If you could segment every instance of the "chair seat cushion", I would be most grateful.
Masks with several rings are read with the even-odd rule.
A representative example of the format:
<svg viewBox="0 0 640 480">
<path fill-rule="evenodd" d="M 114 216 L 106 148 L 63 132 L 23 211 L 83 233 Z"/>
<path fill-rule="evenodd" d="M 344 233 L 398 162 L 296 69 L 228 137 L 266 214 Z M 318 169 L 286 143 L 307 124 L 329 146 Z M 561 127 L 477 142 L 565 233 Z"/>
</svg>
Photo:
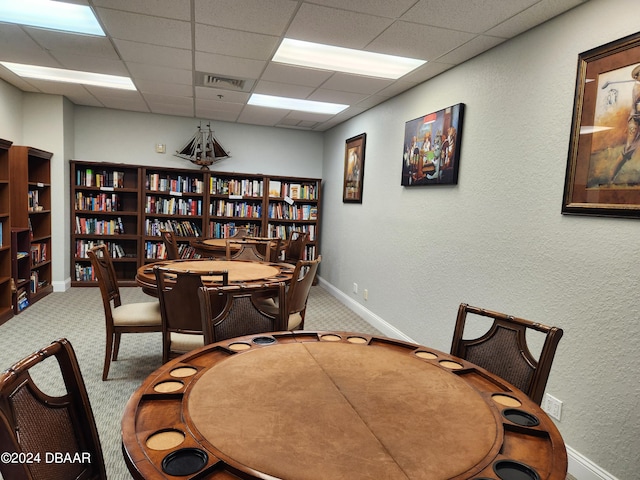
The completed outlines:
<svg viewBox="0 0 640 480">
<path fill-rule="evenodd" d="M 186 353 L 204 346 L 204 335 L 194 334 L 187 334 L 174 332 L 170 332 L 170 350 L 173 352 Z"/>
<path fill-rule="evenodd" d="M 115 326 L 156 325 L 162 325 L 159 301 L 154 302 L 145 302 L 124 304 L 117 307 L 112 310 L 112 314 Z"/>
<path fill-rule="evenodd" d="M 254 301 L 259 309 L 270 315 L 274 316 L 278 315 L 279 311 L 279 307 L 277 302 L 272 298 L 255 298 L 254 296 Z M 288 323 L 288 330 L 293 330 L 297 328 L 302 322 L 302 316 L 300 312 L 298 312 L 289 314 Z"/>
</svg>

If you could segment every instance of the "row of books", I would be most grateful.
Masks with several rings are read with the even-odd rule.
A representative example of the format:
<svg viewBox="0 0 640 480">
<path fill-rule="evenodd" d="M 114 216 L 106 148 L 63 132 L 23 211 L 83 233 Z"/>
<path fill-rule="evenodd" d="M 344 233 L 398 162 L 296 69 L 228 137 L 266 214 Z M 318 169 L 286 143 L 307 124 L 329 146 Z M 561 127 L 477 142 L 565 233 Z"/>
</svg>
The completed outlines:
<svg viewBox="0 0 640 480">
<path fill-rule="evenodd" d="M 31 264 L 36 265 L 47 261 L 47 243 L 35 243 L 31 245 Z"/>
<path fill-rule="evenodd" d="M 146 198 L 145 213 L 180 215 L 202 215 L 202 199 L 192 199 L 190 198 L 186 199 L 174 197 L 169 198 L 148 196 Z"/>
<path fill-rule="evenodd" d="M 291 183 L 274 180 L 269 180 L 269 197 L 274 198 L 285 198 L 311 200 L 317 200 L 317 193 L 316 184 L 309 184 Z"/>
<path fill-rule="evenodd" d="M 120 211 L 120 198 L 118 194 L 108 194 L 104 193 L 93 195 L 94 194 L 87 195 L 82 192 L 76 192 L 75 205 L 75 210 L 84 210 L 108 212 Z"/>
<path fill-rule="evenodd" d="M 216 222 L 209 222 L 209 236 L 215 238 L 228 238 L 233 236 L 236 232 L 236 228 L 245 228 L 253 233 L 253 236 L 260 236 L 260 229 L 258 225 L 248 223 L 244 224 L 236 224 L 233 222 L 226 223 Z"/>
<path fill-rule="evenodd" d="M 260 218 L 262 214 L 262 205 L 259 203 L 239 202 L 220 200 L 210 203 L 210 214 L 218 216 L 251 218 Z"/>
<path fill-rule="evenodd" d="M 181 221 L 173 220 L 147 219 L 145 222 L 145 234 L 148 236 L 160 236 L 162 230 L 170 231 L 181 237 L 202 237 L 202 230 L 200 226 L 194 222 L 192 222 L 185 220 Z"/>
<path fill-rule="evenodd" d="M 309 204 L 301 205 L 292 205 L 282 202 L 280 203 L 273 203 L 269 205 L 269 218 L 274 219 L 301 220 L 317 220 L 317 206 L 307 205 Z"/>
<path fill-rule="evenodd" d="M 156 173 L 146 175 L 146 189 L 152 191 L 183 193 L 195 193 L 200 194 L 204 193 L 204 182 L 201 178 L 195 177 L 178 175 L 177 177 L 173 178 L 169 176 L 162 176 Z"/>
<path fill-rule="evenodd" d="M 111 235 L 124 234 L 125 230 L 121 217 L 114 219 L 108 219 L 88 218 L 76 216 L 76 225 L 75 234 L 82 234 Z"/>
<path fill-rule="evenodd" d="M 210 194 L 223 195 L 233 195 L 247 197 L 263 197 L 263 181 L 256 179 L 243 179 L 239 180 L 213 177 L 211 177 L 209 190 Z"/>
<path fill-rule="evenodd" d="M 76 257 L 81 258 L 88 258 L 87 251 L 96 246 L 104 243 L 106 245 L 110 255 L 113 258 L 124 258 L 127 256 L 123 247 L 119 243 L 113 242 L 107 242 L 92 240 L 76 240 Z"/>
<path fill-rule="evenodd" d="M 163 260 L 167 258 L 167 254 L 166 245 L 162 242 L 147 241 L 145 244 L 145 259 L 156 260 Z M 181 259 L 192 259 L 201 258 L 201 256 L 191 245 L 184 243 L 178 243 L 178 254 Z"/>
<path fill-rule="evenodd" d="M 283 239 L 289 239 L 291 234 L 291 230 L 298 230 L 310 233 L 309 234 L 309 239 L 314 242 L 316 238 L 316 225 L 298 225 L 294 224 L 290 225 L 279 225 L 269 224 L 268 229 L 268 237 L 279 237 Z"/>
<path fill-rule="evenodd" d="M 28 193 L 28 210 L 31 211 L 35 210 L 40 206 L 39 195 L 39 190 L 29 190 Z"/>
<path fill-rule="evenodd" d="M 75 277 L 76 281 L 98 281 L 96 276 L 92 265 L 84 265 L 76 262 L 75 267 Z"/>
<path fill-rule="evenodd" d="M 31 293 L 37 293 L 38 290 L 48 285 L 48 281 L 46 280 L 40 280 L 39 276 L 39 272 L 36 270 L 32 271 L 31 270 L 30 281 L 30 289 Z"/>
<path fill-rule="evenodd" d="M 92 187 L 123 188 L 124 186 L 124 180 L 125 174 L 121 171 L 108 171 L 106 170 L 96 171 L 90 168 L 85 169 L 78 169 L 76 172 L 76 186 Z"/>
</svg>

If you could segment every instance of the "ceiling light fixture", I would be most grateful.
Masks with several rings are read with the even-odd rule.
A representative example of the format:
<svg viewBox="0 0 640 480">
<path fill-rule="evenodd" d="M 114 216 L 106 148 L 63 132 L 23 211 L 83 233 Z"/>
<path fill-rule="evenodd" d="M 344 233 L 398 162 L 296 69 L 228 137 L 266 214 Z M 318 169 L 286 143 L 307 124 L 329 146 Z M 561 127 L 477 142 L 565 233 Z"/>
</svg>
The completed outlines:
<svg viewBox="0 0 640 480">
<path fill-rule="evenodd" d="M 374 77 L 393 79 L 398 79 L 427 62 L 422 60 L 364 51 L 326 45 L 285 38 L 273 57 L 273 61 L 286 64 Z"/>
<path fill-rule="evenodd" d="M 136 90 L 135 86 L 130 78 L 126 77 L 95 73 L 46 67 L 5 62 L 0 62 L 5 67 L 20 77 L 88 85 L 127 90 Z"/>
<path fill-rule="evenodd" d="M 19 24 L 42 28 L 82 34 L 101 36 L 105 35 L 91 8 L 87 6 L 48 0 L 0 0 L 0 22 Z"/>
<path fill-rule="evenodd" d="M 259 106 L 282 109 L 301 111 L 324 114 L 336 114 L 346 109 L 349 105 L 329 103 L 284 97 L 274 96 L 259 94 L 252 94 L 248 102 L 249 105 Z"/>
</svg>

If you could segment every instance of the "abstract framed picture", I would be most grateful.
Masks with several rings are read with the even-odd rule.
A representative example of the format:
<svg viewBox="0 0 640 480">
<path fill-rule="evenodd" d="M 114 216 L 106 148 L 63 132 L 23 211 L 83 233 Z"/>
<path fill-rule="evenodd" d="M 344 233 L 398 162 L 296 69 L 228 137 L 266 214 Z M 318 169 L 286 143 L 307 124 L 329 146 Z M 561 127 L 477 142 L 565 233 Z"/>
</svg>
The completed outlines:
<svg viewBox="0 0 640 480">
<path fill-rule="evenodd" d="M 363 182 L 366 140 L 366 133 L 352 137 L 346 140 L 344 168 L 343 203 L 362 203 Z"/>
<path fill-rule="evenodd" d="M 640 217 L 640 124 L 640 32 L 579 54 L 571 133 L 565 180 L 562 214 L 570 214 L 627 217 Z"/>
<path fill-rule="evenodd" d="M 458 178 L 464 104 L 460 103 L 415 119 L 406 122 L 405 127 L 401 186 L 411 186 L 458 184 Z"/>
</svg>

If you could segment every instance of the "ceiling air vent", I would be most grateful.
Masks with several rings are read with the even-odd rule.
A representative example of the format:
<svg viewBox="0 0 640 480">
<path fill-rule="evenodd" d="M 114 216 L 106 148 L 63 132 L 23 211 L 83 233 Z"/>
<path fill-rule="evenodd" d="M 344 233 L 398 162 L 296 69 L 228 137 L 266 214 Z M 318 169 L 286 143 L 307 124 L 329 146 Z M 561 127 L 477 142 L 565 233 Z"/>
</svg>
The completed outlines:
<svg viewBox="0 0 640 480">
<path fill-rule="evenodd" d="M 208 73 L 198 72 L 198 84 L 205 87 L 236 91 L 241 92 L 249 92 L 254 84 L 255 80 L 239 78 L 225 77 L 220 75 Z"/>
</svg>

